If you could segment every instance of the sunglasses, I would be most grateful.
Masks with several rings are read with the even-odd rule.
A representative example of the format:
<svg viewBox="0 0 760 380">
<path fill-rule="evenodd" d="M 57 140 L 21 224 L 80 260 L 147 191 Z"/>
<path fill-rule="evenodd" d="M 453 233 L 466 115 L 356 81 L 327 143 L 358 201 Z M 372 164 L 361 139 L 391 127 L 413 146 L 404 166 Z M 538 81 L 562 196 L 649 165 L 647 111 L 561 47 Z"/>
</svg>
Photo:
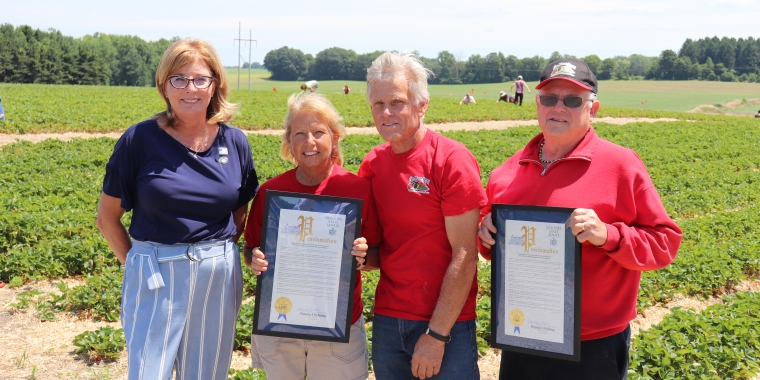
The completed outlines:
<svg viewBox="0 0 760 380">
<path fill-rule="evenodd" d="M 581 106 L 586 99 L 582 98 L 578 96 L 571 95 L 565 97 L 561 99 L 564 105 L 568 108 L 576 108 Z M 552 107 L 556 105 L 560 99 L 560 98 L 555 95 L 539 95 L 539 101 L 543 106 Z"/>
</svg>

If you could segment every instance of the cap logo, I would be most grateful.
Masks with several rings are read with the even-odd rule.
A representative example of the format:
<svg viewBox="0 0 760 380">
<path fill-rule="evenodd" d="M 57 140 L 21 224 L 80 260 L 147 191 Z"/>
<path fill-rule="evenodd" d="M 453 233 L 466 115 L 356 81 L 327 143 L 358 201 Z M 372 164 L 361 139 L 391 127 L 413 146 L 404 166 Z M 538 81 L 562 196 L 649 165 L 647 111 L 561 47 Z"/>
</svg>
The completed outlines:
<svg viewBox="0 0 760 380">
<path fill-rule="evenodd" d="M 559 75 L 566 75 L 570 76 L 575 77 L 575 72 L 576 66 L 568 62 L 563 62 L 554 66 L 552 71 L 551 76 L 552 77 Z"/>
</svg>

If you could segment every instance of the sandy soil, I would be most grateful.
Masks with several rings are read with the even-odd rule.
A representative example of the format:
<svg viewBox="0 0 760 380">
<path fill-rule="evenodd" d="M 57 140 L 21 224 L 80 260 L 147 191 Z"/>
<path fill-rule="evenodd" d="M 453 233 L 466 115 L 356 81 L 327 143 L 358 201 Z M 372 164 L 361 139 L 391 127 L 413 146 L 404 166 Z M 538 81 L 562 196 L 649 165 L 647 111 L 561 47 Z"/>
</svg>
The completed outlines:
<svg viewBox="0 0 760 380">
<path fill-rule="evenodd" d="M 17 295 L 23 291 L 37 289 L 45 293 L 56 293 L 55 281 L 28 284 L 18 289 L 0 288 L 0 345 L 6 353 L 0 363 L 0 380 L 25 379 L 34 373 L 38 379 L 123 379 L 126 374 L 126 353 L 122 353 L 120 359 L 112 363 L 93 362 L 85 355 L 74 354 L 73 338 L 81 332 L 94 330 L 102 326 L 120 327 L 118 323 L 94 322 L 90 320 L 83 320 L 72 314 L 57 314 L 56 322 L 40 322 L 33 307 L 25 310 L 18 310 L 10 305 L 16 301 Z M 723 302 L 720 298 L 701 300 L 678 295 L 666 306 L 649 308 L 632 322 L 632 334 L 635 335 L 662 321 L 673 307 L 680 306 L 685 309 L 702 310 L 711 305 Z M 493 349 L 478 361 L 482 380 L 498 379 L 500 359 L 500 350 Z M 232 368 L 244 369 L 249 367 L 250 355 L 236 351 L 233 358 Z M 736 287 L 737 291 L 760 291 L 760 278 L 742 282 Z M 81 280 L 67 280 L 70 287 L 81 284 Z M 759 376 L 752 380 L 760 380 Z"/>
<path fill-rule="evenodd" d="M 426 124 L 430 128 L 439 131 L 472 130 L 499 130 L 513 127 L 533 125 L 538 125 L 537 120 L 503 120 L 501 121 L 467 122 L 459 122 L 439 124 Z M 29 141 L 35 143 L 52 138 L 56 138 L 63 141 L 69 141 L 75 138 L 97 138 L 101 137 L 118 138 L 121 134 L 116 132 L 108 133 L 98 133 L 68 132 L 67 133 L 55 134 L 46 133 L 13 135 L 14 134 L 0 134 L 0 146 L 12 143 L 17 140 L 24 141 Z M 607 117 L 595 119 L 595 122 L 601 122 L 620 125 L 637 122 L 677 121 L 677 119 L 667 118 L 661 118 L 657 119 L 649 118 L 616 118 Z M 369 127 L 347 127 L 348 134 L 372 134 L 376 133 L 376 129 Z M 244 131 L 249 134 L 280 135 L 283 130 L 276 129 L 266 130 Z"/>
<path fill-rule="evenodd" d="M 631 323 L 632 336 L 637 335 L 640 331 L 644 331 L 661 322 L 671 309 L 678 306 L 685 310 L 692 310 L 696 312 L 703 310 L 709 306 L 722 302 L 722 297 L 714 297 L 707 299 L 688 298 L 680 294 L 676 294 L 673 300 L 663 306 L 655 306 L 648 308 L 637 316 Z M 760 292 L 760 275 L 758 278 L 745 280 L 735 287 L 737 292 Z"/>
<path fill-rule="evenodd" d="M 126 377 L 126 352 L 123 352 L 117 361 L 110 363 L 93 362 L 85 355 L 75 354 L 72 342 L 75 336 L 83 332 L 93 330 L 103 326 L 121 327 L 119 323 L 96 322 L 81 319 L 74 315 L 66 313 L 56 314 L 56 322 L 41 322 L 33 308 L 19 310 L 11 306 L 19 293 L 36 288 L 44 293 L 57 293 L 56 281 L 28 284 L 18 289 L 0 288 L 0 345 L 5 353 L 4 358 L 0 360 L 0 380 L 28 379 L 34 372 L 36 379 L 122 379 Z M 482 380 L 498 379 L 500 351 L 492 349 L 489 354 L 479 360 Z M 247 369 L 250 365 L 250 355 L 235 350 L 232 362 L 232 369 Z M 68 280 L 70 288 L 84 282 L 75 280 Z"/>
<path fill-rule="evenodd" d="M 760 98 L 754 98 L 750 99 L 738 99 L 734 100 L 721 104 L 710 104 L 700 105 L 687 112 L 696 113 L 709 113 L 720 114 L 724 113 L 729 114 L 733 114 L 733 110 L 737 108 L 741 108 L 749 106 L 756 105 L 760 104 Z M 752 116 L 750 115 L 744 115 L 747 116 Z"/>
</svg>

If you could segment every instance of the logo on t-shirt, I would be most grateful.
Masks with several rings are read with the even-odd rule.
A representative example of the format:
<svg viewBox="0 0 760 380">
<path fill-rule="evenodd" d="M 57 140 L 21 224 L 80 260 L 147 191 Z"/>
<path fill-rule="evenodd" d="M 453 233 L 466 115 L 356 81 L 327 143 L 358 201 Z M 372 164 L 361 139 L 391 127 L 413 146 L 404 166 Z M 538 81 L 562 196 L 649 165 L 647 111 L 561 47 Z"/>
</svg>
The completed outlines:
<svg viewBox="0 0 760 380">
<path fill-rule="evenodd" d="M 429 194 L 429 189 L 430 191 L 429 184 L 430 180 L 424 177 L 420 176 L 410 176 L 409 181 L 407 188 L 409 192 L 414 192 L 424 194 Z"/>
</svg>

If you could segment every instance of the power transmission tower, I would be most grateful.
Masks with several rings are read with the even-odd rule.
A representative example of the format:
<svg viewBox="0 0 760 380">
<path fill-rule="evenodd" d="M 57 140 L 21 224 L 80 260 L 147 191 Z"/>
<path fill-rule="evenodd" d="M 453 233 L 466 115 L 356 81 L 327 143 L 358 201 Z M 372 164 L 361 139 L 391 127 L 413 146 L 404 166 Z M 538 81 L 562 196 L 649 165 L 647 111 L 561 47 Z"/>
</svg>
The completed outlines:
<svg viewBox="0 0 760 380">
<path fill-rule="evenodd" d="M 238 41 L 239 50 L 238 57 L 238 91 L 240 88 L 240 70 L 241 66 L 240 61 L 242 57 L 241 52 L 241 47 L 243 42 L 247 42 L 249 46 L 248 72 L 248 88 L 250 92 L 251 86 L 251 54 L 252 42 L 256 42 L 257 46 L 257 40 L 252 40 L 252 33 L 249 29 L 249 39 L 242 39 L 241 34 L 241 24 L 239 21 L 239 37 L 233 41 Z"/>
</svg>

